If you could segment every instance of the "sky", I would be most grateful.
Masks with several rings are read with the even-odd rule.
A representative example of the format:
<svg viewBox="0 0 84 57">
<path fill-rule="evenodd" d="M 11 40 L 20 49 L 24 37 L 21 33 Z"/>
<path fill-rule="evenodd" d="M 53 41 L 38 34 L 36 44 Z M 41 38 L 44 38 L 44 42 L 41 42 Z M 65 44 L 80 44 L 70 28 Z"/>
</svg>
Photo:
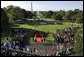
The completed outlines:
<svg viewBox="0 0 84 57">
<path fill-rule="evenodd" d="M 66 11 L 71 10 L 78 9 L 83 10 L 83 1 L 5 1 L 1 1 L 1 8 L 6 7 L 10 5 L 16 6 L 20 6 L 19 7 L 29 11 L 31 10 L 31 2 L 32 2 L 33 7 L 33 11 L 49 11 L 49 10 L 53 11 L 57 11 L 61 10 L 61 9 Z"/>
</svg>

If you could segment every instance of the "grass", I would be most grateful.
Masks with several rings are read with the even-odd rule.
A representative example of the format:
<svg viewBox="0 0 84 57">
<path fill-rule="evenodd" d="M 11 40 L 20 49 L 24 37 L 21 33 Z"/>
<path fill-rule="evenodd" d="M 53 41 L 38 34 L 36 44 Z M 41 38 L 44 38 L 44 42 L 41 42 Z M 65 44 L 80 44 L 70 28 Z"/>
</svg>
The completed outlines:
<svg viewBox="0 0 84 57">
<path fill-rule="evenodd" d="M 44 43 L 48 43 L 53 41 L 52 40 L 53 36 L 52 35 L 54 31 L 58 29 L 62 29 L 67 28 L 72 26 L 72 25 L 73 24 L 73 26 L 81 25 L 83 24 L 80 24 L 74 23 L 69 22 L 65 22 L 64 24 L 63 22 L 63 25 L 56 24 L 52 25 L 38 25 L 35 27 L 34 25 L 22 24 L 15 24 L 12 26 L 10 27 L 13 28 L 24 28 L 29 30 L 32 29 L 32 30 L 28 32 L 25 42 L 26 41 L 28 42 L 29 41 L 29 43 L 33 44 L 31 43 L 36 43 L 34 42 L 33 42 L 33 38 L 31 34 L 33 34 L 34 31 L 41 31 L 46 33 L 49 32 L 48 36 L 44 38 L 46 38 L 46 39 Z M 52 21 L 54 20 L 49 18 L 44 19 L 46 18 L 41 18 L 41 20 Z M 28 20 L 32 20 L 33 21 L 35 19 L 31 19 L 25 18 Z M 4 39 L 1 41 L 5 41 L 5 37 Z M 38 20 L 37 18 L 36 20 Z M 29 38 L 31 39 L 28 39 Z M 27 40 L 28 40 L 28 41 L 27 41 Z"/>
<path fill-rule="evenodd" d="M 52 42 L 53 35 L 52 37 L 52 35 L 55 30 L 60 29 L 67 28 L 72 26 L 70 22 L 67 22 L 63 23 L 63 25 L 55 24 L 57 25 L 37 25 L 36 29 L 34 25 L 22 24 L 14 24 L 18 26 L 17 27 L 15 26 L 11 28 L 23 28 L 30 29 L 38 31 L 49 32 L 48 37 L 46 37 L 46 39 L 44 43 Z M 31 43 L 31 44 L 36 42 L 33 42 L 32 38 L 30 38 L 29 43 Z M 73 23 L 73 26 L 79 25 L 81 24 Z M 33 31 L 29 33 L 28 34 L 34 33 L 33 32 Z"/>
<path fill-rule="evenodd" d="M 27 33 L 27 35 L 24 41 L 26 43 L 34 44 L 37 43 L 33 41 L 33 34 L 32 36 L 33 32 L 37 31 L 48 32 L 49 32 L 48 36 L 44 38 L 46 38 L 46 39 L 44 43 L 52 43 L 54 41 L 52 40 L 53 36 L 52 35 L 55 30 L 60 29 L 69 28 L 67 27 L 72 27 L 72 23 L 74 27 L 75 26 L 80 25 L 82 26 L 78 31 L 79 35 L 82 36 L 83 36 L 83 24 L 73 23 L 69 22 L 65 22 L 64 24 L 63 22 L 63 25 L 56 24 L 54 25 L 37 25 L 37 27 L 33 26 L 35 25 L 22 24 L 13 24 L 15 25 L 10 27 L 15 28 L 24 28 L 29 30 Z M 1 37 L 1 41 L 6 42 L 11 42 L 12 38 L 10 36 L 8 41 L 7 39 L 6 41 L 6 39 L 5 35 L 2 39 Z M 79 51 L 81 52 L 70 55 L 68 56 L 76 56 L 83 55 L 83 51 Z M 50 19 L 40 18 L 43 20 L 50 21 L 54 19 Z M 27 20 L 32 20 L 33 21 L 35 19 L 29 19 Z M 82 50 L 84 48 L 82 47 L 81 47 Z M 79 43 L 82 45 L 81 43 L 83 42 Z M 37 18 L 36 20 L 38 20 Z M 5 32 L 5 34 L 6 34 L 6 33 Z M 80 48 L 79 48 L 79 49 L 80 49 Z"/>
<path fill-rule="evenodd" d="M 6 42 L 10 43 L 12 40 L 11 36 L 10 38 L 9 36 L 8 40 L 6 40 L 6 37 L 3 37 L 3 39 L 1 39 L 1 42 Z"/>
<path fill-rule="evenodd" d="M 55 19 L 47 18 L 40 18 L 41 21 L 42 20 L 49 21 L 53 21 Z M 34 19 L 25 18 L 27 19 L 25 20 L 29 20 L 33 21 Z M 39 20 L 40 19 L 35 19 L 35 20 Z"/>
</svg>

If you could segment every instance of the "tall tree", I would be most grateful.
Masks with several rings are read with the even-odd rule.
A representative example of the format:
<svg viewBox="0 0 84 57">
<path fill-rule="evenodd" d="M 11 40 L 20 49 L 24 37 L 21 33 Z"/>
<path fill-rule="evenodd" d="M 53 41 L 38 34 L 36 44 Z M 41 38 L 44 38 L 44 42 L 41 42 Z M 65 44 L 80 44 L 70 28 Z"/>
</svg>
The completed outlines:
<svg viewBox="0 0 84 57">
<path fill-rule="evenodd" d="M 73 16 L 73 12 L 74 11 L 70 10 L 66 12 L 65 15 L 64 17 L 63 15 L 63 19 L 66 21 L 69 21 L 73 19 L 71 17 Z"/>
<path fill-rule="evenodd" d="M 1 7 L 1 31 L 6 28 L 8 28 L 8 18 L 6 13 Z"/>
<path fill-rule="evenodd" d="M 58 20 L 62 20 L 62 17 L 58 12 L 53 14 L 53 19 Z"/>
<path fill-rule="evenodd" d="M 11 6 L 6 6 L 8 7 L 3 9 L 6 11 L 6 12 L 9 19 L 9 22 L 11 22 L 15 20 L 19 20 L 20 19 L 25 18 L 25 12 L 26 14 L 25 10 L 20 8 L 21 7 L 15 6 L 9 5 Z"/>
<path fill-rule="evenodd" d="M 53 12 L 54 11 L 48 11 L 47 14 L 48 18 L 52 18 Z"/>
</svg>

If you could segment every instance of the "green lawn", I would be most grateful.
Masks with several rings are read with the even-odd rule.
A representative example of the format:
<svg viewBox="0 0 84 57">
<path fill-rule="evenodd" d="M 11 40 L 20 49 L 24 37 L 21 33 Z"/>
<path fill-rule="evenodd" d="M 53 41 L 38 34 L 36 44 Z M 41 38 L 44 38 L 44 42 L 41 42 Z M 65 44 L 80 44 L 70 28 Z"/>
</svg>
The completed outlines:
<svg viewBox="0 0 84 57">
<path fill-rule="evenodd" d="M 46 39 L 44 43 L 50 43 L 51 42 L 52 43 L 53 41 L 52 41 L 53 36 L 52 35 L 54 31 L 58 29 L 64 29 L 64 28 L 72 27 L 72 24 L 73 24 L 73 26 L 81 25 L 82 27 L 79 30 L 78 32 L 80 36 L 83 36 L 83 24 L 77 24 L 77 23 L 65 22 L 65 23 L 63 23 L 63 25 L 55 24 L 55 25 L 37 25 L 37 27 L 34 26 L 34 25 L 28 25 L 28 24 L 14 24 L 14 26 L 11 27 L 11 28 L 24 28 L 30 30 L 27 32 L 27 35 L 24 41 L 25 43 L 29 43 L 29 44 L 35 44 L 36 42 L 33 41 L 33 34 L 35 31 L 41 31 L 46 33 L 49 32 L 48 36 L 45 37 Z M 76 44 L 75 46 L 77 45 L 77 48 L 80 49 L 80 52 L 78 51 L 78 53 L 73 54 L 69 56 L 79 56 L 79 55 L 83 55 L 83 51 L 82 50 L 83 50 L 83 45 L 82 42 L 81 42 L 78 40 L 79 42 L 78 43 L 80 43 L 81 46 L 81 50 L 79 44 Z M 6 37 L 1 38 L 1 41 L 3 41 L 3 42 L 11 42 L 12 39 L 11 39 L 11 37 L 9 38 L 9 40 L 6 40 Z M 46 19 L 47 20 L 47 19 Z M 48 21 L 49 21 L 49 20 Z M 6 33 L 5 33 L 6 34 Z M 81 41 L 82 41 L 82 40 Z"/>
<path fill-rule="evenodd" d="M 29 42 L 31 44 L 36 42 L 33 41 L 33 35 L 32 34 L 34 34 L 35 31 L 41 31 L 46 33 L 48 33 L 48 36 L 45 37 L 46 39 L 44 43 L 49 43 L 49 42 L 52 42 L 52 38 L 54 37 L 52 35 L 54 31 L 58 29 L 64 29 L 65 28 L 71 27 L 72 25 L 73 24 L 73 26 L 77 26 L 77 25 L 83 25 L 83 24 L 71 23 L 71 22 L 65 22 L 65 23 L 63 23 L 63 25 L 55 24 L 54 25 L 38 25 L 36 27 L 34 25 L 28 25 L 28 24 L 14 24 L 11 28 L 25 28 L 25 29 L 28 29 L 30 31 L 27 33 L 27 37 L 25 38 L 26 39 L 25 42 Z M 6 42 L 6 40 L 5 40 L 6 37 L 5 37 L 1 41 L 3 41 Z M 8 41 L 11 41 L 11 36 L 10 39 Z M 27 40 L 29 40 L 27 41 Z M 45 19 L 44 19 L 45 20 Z M 47 20 L 47 19 L 46 20 Z M 48 20 L 49 21 L 49 20 Z M 49 33 L 48 32 L 49 32 Z"/>
<path fill-rule="evenodd" d="M 37 26 L 35 29 L 34 25 L 22 24 L 14 24 L 19 26 L 15 27 L 17 26 L 11 27 L 14 28 L 23 28 L 30 29 L 38 31 L 49 32 L 48 37 L 46 37 L 46 39 L 44 43 L 47 43 L 52 42 L 52 38 L 53 38 L 52 34 L 55 30 L 60 29 L 67 28 L 72 26 L 70 22 L 67 22 L 63 23 L 63 25 L 55 24 L 57 25 L 37 25 Z M 33 42 L 33 41 L 31 37 L 29 41 L 31 41 L 28 43 L 32 43 L 31 44 L 36 42 Z M 73 26 L 79 25 L 81 24 L 73 23 Z M 33 31 L 31 32 L 29 32 L 28 35 L 33 33 Z M 32 36 L 32 35 L 31 34 L 31 36 Z M 29 37 L 28 36 L 28 38 L 29 38 Z"/>
<path fill-rule="evenodd" d="M 47 18 L 42 18 L 38 19 L 35 19 L 36 20 L 42 20 L 49 21 L 53 21 L 55 19 Z M 33 21 L 34 19 L 32 19 L 26 18 L 26 20 L 30 20 Z"/>
</svg>

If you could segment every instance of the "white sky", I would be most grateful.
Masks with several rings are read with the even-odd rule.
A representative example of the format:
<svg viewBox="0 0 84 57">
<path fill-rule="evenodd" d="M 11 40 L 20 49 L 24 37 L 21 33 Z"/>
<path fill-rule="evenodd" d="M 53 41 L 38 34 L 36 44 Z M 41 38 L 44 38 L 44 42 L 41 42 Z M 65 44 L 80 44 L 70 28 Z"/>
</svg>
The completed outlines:
<svg viewBox="0 0 84 57">
<path fill-rule="evenodd" d="M 1 8 L 6 7 L 10 5 L 16 6 L 20 6 L 19 7 L 29 11 L 31 10 L 31 2 L 33 3 L 33 10 L 36 11 L 47 11 L 51 10 L 54 11 L 62 9 L 69 10 L 79 9 L 83 10 L 83 2 L 81 1 L 68 1 L 70 2 L 67 1 L 1 1 Z"/>
</svg>

